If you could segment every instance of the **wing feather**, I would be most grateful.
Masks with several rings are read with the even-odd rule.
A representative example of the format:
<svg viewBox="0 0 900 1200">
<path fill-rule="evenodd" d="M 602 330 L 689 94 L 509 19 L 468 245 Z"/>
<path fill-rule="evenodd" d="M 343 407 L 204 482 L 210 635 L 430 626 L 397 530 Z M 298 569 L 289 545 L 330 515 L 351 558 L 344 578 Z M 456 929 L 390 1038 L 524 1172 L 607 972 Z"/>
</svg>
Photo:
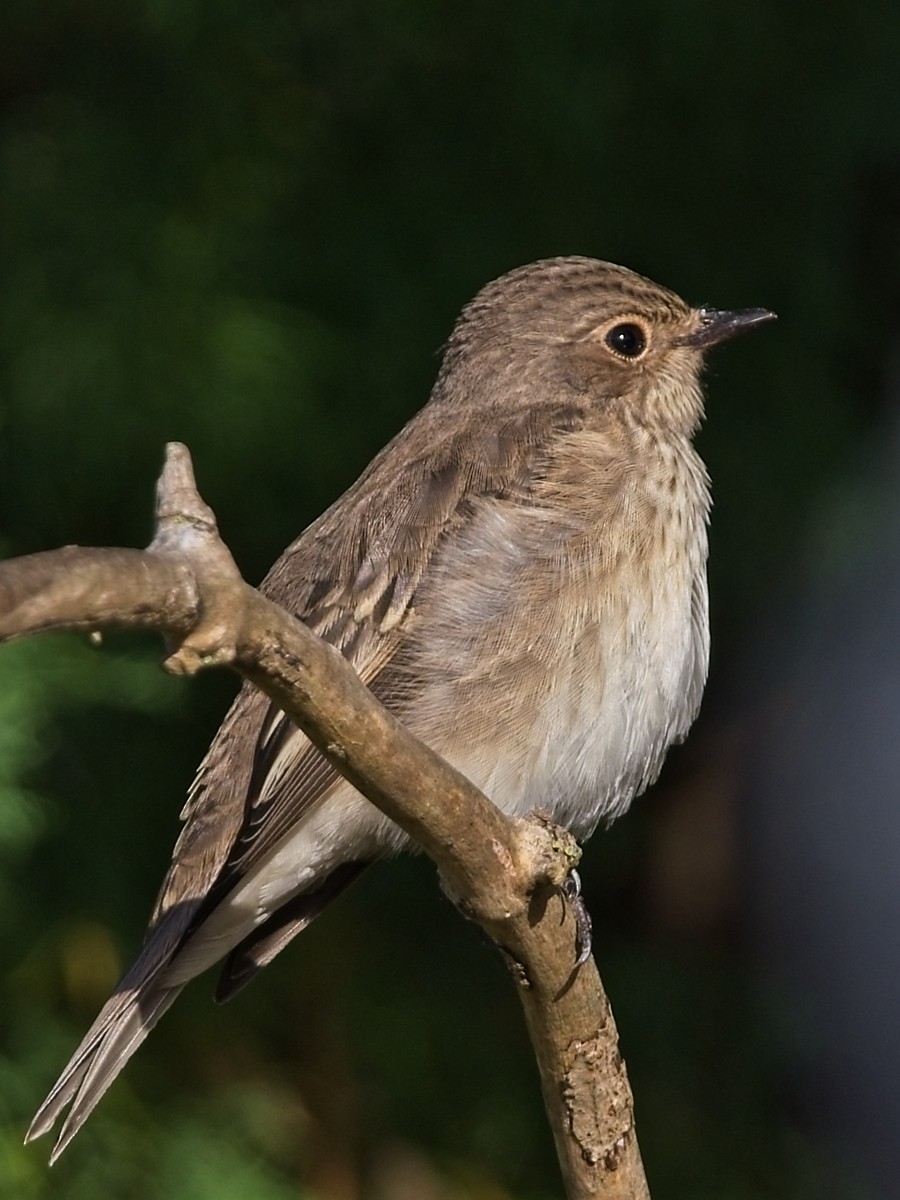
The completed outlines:
<svg viewBox="0 0 900 1200">
<path fill-rule="evenodd" d="M 418 585 L 440 542 L 469 517 L 475 497 L 525 495 L 541 472 L 543 448 L 552 436 L 583 425 L 582 409 L 550 405 L 516 414 L 494 427 L 464 422 L 464 431 L 435 441 L 439 428 L 426 407 L 377 458 L 354 485 L 286 550 L 264 580 L 260 590 L 290 610 L 348 658 L 364 682 L 377 693 L 379 677 L 401 647 Z M 169 910 L 200 894 L 206 897 L 199 918 L 286 834 L 336 783 L 339 775 L 300 731 L 252 685 L 244 685 L 199 770 L 183 814 L 185 824 L 154 912 L 154 924 Z"/>
</svg>

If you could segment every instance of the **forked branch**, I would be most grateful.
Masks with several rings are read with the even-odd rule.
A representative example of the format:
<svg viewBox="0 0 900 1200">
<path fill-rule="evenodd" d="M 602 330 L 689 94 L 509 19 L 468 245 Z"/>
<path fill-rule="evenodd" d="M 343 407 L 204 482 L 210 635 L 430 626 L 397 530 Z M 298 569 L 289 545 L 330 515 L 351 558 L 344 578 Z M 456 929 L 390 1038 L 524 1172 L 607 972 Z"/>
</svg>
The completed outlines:
<svg viewBox="0 0 900 1200">
<path fill-rule="evenodd" d="M 158 485 L 156 535 L 147 550 L 66 548 L 0 563 L 0 642 L 47 630 L 154 629 L 164 636 L 170 651 L 164 665 L 172 673 L 191 674 L 210 665 L 228 664 L 270 696 L 361 792 L 410 834 L 437 865 L 446 890 L 488 933 L 509 959 L 529 1028 L 569 1200 L 597 1197 L 636 1200 L 649 1196 L 635 1135 L 632 1099 L 610 1009 L 592 958 L 575 969 L 575 920 L 561 887 L 580 854 L 571 836 L 538 816 L 525 820 L 507 819 L 478 789 L 410 733 L 376 701 L 343 657 L 297 620 L 244 582 L 228 549 L 219 537 L 214 515 L 197 493 L 188 449 L 173 442 Z"/>
</svg>

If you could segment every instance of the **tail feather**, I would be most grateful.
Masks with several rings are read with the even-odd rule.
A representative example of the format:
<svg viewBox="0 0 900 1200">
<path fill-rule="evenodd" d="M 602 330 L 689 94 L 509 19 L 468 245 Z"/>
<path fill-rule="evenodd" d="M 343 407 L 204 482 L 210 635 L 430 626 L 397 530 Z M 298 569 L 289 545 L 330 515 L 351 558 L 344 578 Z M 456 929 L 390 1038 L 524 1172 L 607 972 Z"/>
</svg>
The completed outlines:
<svg viewBox="0 0 900 1200">
<path fill-rule="evenodd" d="M 180 986 L 173 988 L 160 988 L 147 996 L 132 990 L 114 995 L 104 1008 L 35 1116 L 26 1135 L 27 1142 L 47 1133 L 69 1105 L 50 1158 L 51 1165 L 57 1159 L 84 1123 L 114 1080 L 160 1017 L 173 1002 L 181 990 Z"/>
<path fill-rule="evenodd" d="M 185 904 L 169 912 L 152 931 L 141 952 L 99 1014 L 34 1117 L 25 1138 L 29 1142 L 50 1131 L 65 1110 L 69 1108 L 50 1158 L 51 1163 L 57 1159 L 159 1018 L 175 999 L 184 984 L 165 986 L 166 971 L 176 953 L 196 908 L 196 904 Z"/>
<path fill-rule="evenodd" d="M 365 868 L 366 863 L 354 861 L 338 865 L 316 890 L 292 898 L 261 925 L 242 934 L 239 927 L 230 931 L 235 940 L 208 931 L 204 942 L 204 923 L 196 921 L 199 902 L 186 902 L 167 911 L 152 930 L 139 955 L 108 1000 L 36 1114 L 26 1134 L 27 1143 L 49 1132 L 62 1117 L 62 1124 L 50 1158 L 51 1165 L 71 1141 L 140 1044 L 189 981 L 219 955 L 228 954 L 216 999 L 226 999 L 263 967 Z M 218 946 L 220 954 L 210 957 L 209 949 Z"/>
</svg>

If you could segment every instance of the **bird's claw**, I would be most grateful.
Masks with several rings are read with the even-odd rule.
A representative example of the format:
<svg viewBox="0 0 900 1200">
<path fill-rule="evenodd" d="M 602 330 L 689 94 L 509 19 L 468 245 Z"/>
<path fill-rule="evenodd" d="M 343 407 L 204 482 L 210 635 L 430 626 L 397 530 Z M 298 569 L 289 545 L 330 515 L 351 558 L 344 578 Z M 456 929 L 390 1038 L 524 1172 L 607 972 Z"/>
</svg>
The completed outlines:
<svg viewBox="0 0 900 1200">
<path fill-rule="evenodd" d="M 577 955 L 575 969 L 579 968 L 590 958 L 592 947 L 592 921 L 581 893 L 581 881 L 578 872 L 573 868 L 567 876 L 562 886 L 563 894 L 572 905 L 576 931 L 575 943 Z"/>
</svg>

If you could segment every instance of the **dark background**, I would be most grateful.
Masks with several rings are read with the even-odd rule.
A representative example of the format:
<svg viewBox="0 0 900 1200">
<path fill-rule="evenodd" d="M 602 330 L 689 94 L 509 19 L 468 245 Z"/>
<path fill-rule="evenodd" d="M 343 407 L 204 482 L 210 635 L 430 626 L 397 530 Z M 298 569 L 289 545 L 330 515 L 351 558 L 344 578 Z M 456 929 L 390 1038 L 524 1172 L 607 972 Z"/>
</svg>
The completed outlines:
<svg viewBox="0 0 900 1200">
<path fill-rule="evenodd" d="M 167 439 L 190 444 L 201 488 L 247 578 L 253 581 L 427 397 L 441 346 L 461 305 L 490 277 L 535 258 L 576 252 L 622 262 L 701 304 L 774 308 L 780 322 L 714 354 L 707 374 L 708 424 L 699 441 L 715 482 L 711 575 L 714 659 L 703 716 L 650 798 L 588 847 L 583 872 L 599 963 L 615 1006 L 637 1100 L 638 1127 L 655 1200 L 900 1196 L 886 1157 L 897 1130 L 864 1067 L 896 1050 L 896 979 L 884 962 L 897 938 L 893 803 L 850 845 L 845 833 L 876 749 L 899 742 L 897 695 L 879 692 L 874 750 L 842 741 L 853 702 L 854 630 L 890 682 L 900 677 L 884 659 L 898 625 L 866 612 L 893 613 L 900 585 L 867 586 L 897 529 L 891 384 L 900 314 L 900 6 L 716 0 L 537 3 L 196 0 L 5 0 L 0 20 L 0 551 L 11 556 L 67 543 L 144 545 L 151 533 L 153 487 Z M 516 998 L 498 959 L 441 896 L 429 863 L 412 859 L 375 869 L 230 1006 L 211 1007 L 212 978 L 194 984 L 136 1057 L 57 1168 L 46 1170 L 47 1143 L 20 1148 L 24 1126 L 135 950 L 173 842 L 185 789 L 235 686 L 225 673 L 185 683 L 161 675 L 159 644 L 110 636 L 101 652 L 74 638 L 48 637 L 0 653 L 0 1194 L 15 1197 L 319 1200 L 546 1200 L 560 1191 Z M 890 901 L 840 922 L 819 897 L 872 891 L 872 847 L 882 847 Z M 821 783 L 784 765 L 799 744 L 835 791 L 827 854 L 803 856 L 822 824 Z M 865 1028 L 867 1048 L 850 1048 L 850 1031 Z M 892 803 L 895 774 L 878 774 Z M 829 710 L 816 727 L 811 697 Z"/>
</svg>

